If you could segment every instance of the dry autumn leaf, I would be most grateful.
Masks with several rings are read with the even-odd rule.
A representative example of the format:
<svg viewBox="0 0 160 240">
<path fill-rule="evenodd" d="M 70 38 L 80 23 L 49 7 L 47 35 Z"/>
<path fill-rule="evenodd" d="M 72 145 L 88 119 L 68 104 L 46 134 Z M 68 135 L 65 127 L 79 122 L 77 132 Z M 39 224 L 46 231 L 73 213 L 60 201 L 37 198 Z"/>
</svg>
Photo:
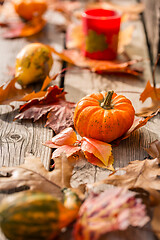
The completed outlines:
<svg viewBox="0 0 160 240">
<path fill-rule="evenodd" d="M 64 151 L 68 159 L 69 158 L 78 159 L 74 156 L 76 155 L 79 159 L 81 152 L 84 154 L 88 162 L 100 167 L 106 168 L 113 171 L 114 169 L 112 165 L 114 160 L 113 157 L 112 152 L 112 148 L 110 144 L 90 138 L 83 137 L 82 139 L 78 141 L 74 131 L 72 128 L 67 128 L 57 135 L 52 138 L 52 141 L 48 141 L 43 145 L 45 145 L 51 148 L 58 148 L 53 152 L 52 157 L 54 159 L 62 154 Z"/>
<path fill-rule="evenodd" d="M 94 165 L 104 168 L 106 168 L 112 171 L 114 171 L 114 169 L 112 165 L 114 161 L 112 153 L 112 148 L 110 144 L 100 141 L 90 138 L 83 137 L 81 141 L 81 149 L 83 152 L 87 160 Z"/>
<path fill-rule="evenodd" d="M 28 37 L 33 35 L 41 31 L 46 24 L 46 21 L 42 18 L 38 17 L 40 18 L 34 18 L 34 19 L 30 21 L 24 22 L 18 21 L 20 22 L 9 22 L 5 25 L 7 26 L 6 31 L 1 35 L 5 38 L 11 38 L 24 37 Z"/>
<path fill-rule="evenodd" d="M 70 50 L 70 49 L 62 51 L 61 53 L 56 51 L 52 46 L 52 48 L 50 47 L 51 50 L 63 60 L 76 66 L 83 68 L 87 68 L 91 70 L 92 72 L 105 73 L 109 72 L 110 73 L 122 73 L 131 74 L 136 76 L 142 73 L 142 69 L 139 68 L 138 67 L 133 65 L 139 62 L 143 60 L 141 59 L 136 59 L 128 61 L 117 60 L 113 61 L 104 61 L 88 59 L 83 56 L 82 55 L 78 50 Z"/>
<path fill-rule="evenodd" d="M 148 98 L 151 98 L 152 102 L 150 106 L 149 107 L 145 107 L 141 109 L 140 110 L 140 111 L 135 114 L 138 116 L 146 117 L 148 116 L 160 109 L 160 88 L 156 88 L 151 86 L 150 82 L 148 81 L 146 86 L 143 92 L 142 92 L 140 96 L 140 101 L 141 99 L 142 103 L 146 101 L 145 100 Z"/>
<path fill-rule="evenodd" d="M 32 190 L 36 190 L 51 194 L 58 198 L 61 198 L 62 196 L 61 188 L 68 187 L 70 187 L 70 179 L 72 175 L 72 172 L 73 166 L 69 163 L 67 158 L 63 155 L 59 158 L 56 158 L 55 166 L 54 170 L 50 172 L 46 170 L 41 162 L 40 158 L 37 158 L 33 156 L 29 156 L 25 158 L 25 163 L 19 166 L 11 167 L 4 167 L 0 168 L 0 192 L 2 193 L 6 193 L 15 189 L 20 189 L 18 190 L 25 188 Z"/>
<path fill-rule="evenodd" d="M 108 232 L 119 230 L 125 230 L 129 225 L 142 227 L 149 221 L 149 217 L 146 214 L 145 207 L 142 203 L 140 199 L 135 198 L 136 194 L 125 189 L 119 188 L 115 188 L 106 191 L 98 195 L 91 194 L 87 199 L 80 208 L 79 212 L 78 219 L 74 227 L 74 240 L 97 240 L 102 235 Z"/>
<path fill-rule="evenodd" d="M 157 158 L 160 159 L 160 141 L 156 140 L 154 141 L 153 142 L 149 144 L 149 148 L 145 148 L 145 149 L 149 155 L 153 158 Z"/>
<path fill-rule="evenodd" d="M 17 82 L 17 79 L 15 78 L 13 79 L 9 82 L 5 84 L 0 87 L 0 102 L 1 106 L 3 104 L 8 104 L 14 101 L 20 100 L 23 96 L 28 94 L 28 93 L 32 91 L 32 89 L 31 88 L 27 88 L 23 89 Z"/>
<path fill-rule="evenodd" d="M 149 116 L 146 118 L 145 119 L 140 117 L 135 117 L 134 121 L 130 129 L 123 135 L 119 138 L 114 141 L 113 144 L 119 144 L 120 141 L 128 138 L 133 132 L 147 124 L 147 123 L 150 119 L 156 115 L 157 115 L 157 111 L 156 113 L 151 115 L 152 116 Z"/>
<path fill-rule="evenodd" d="M 62 89 L 55 85 L 56 86 L 50 86 L 47 90 L 44 96 L 39 98 L 34 98 L 29 101 L 25 104 L 20 107 L 20 114 L 19 114 L 14 118 L 17 119 L 32 119 L 36 121 L 42 117 L 44 115 L 49 114 L 47 115 L 47 119 L 46 126 L 50 127 L 57 133 L 69 126 L 73 125 L 73 118 L 72 118 L 74 106 L 76 104 L 69 102 L 67 102 L 64 97 L 66 93 Z"/>
<path fill-rule="evenodd" d="M 101 184 L 110 184 L 116 186 L 125 187 L 128 189 L 142 188 L 147 191 L 152 195 L 154 191 L 151 190 L 160 190 L 160 179 L 156 176 L 160 176 L 160 172 L 159 159 L 157 158 L 154 159 L 146 159 L 142 161 L 137 160 L 135 161 L 130 162 L 129 165 L 114 172 L 114 173 L 107 178 L 103 180 L 92 185 L 87 186 L 90 188 L 94 186 L 97 186 Z M 119 170 L 125 171 L 126 172 L 122 175 L 118 175 Z"/>
<path fill-rule="evenodd" d="M 47 76 L 43 83 L 43 84 L 40 91 L 38 92 L 33 91 L 32 93 L 32 87 L 22 88 L 22 86 L 17 83 L 17 78 L 14 78 L 10 81 L 4 84 L 0 87 L 0 104 L 9 104 L 14 101 L 27 101 L 31 100 L 35 98 L 40 98 L 45 96 L 46 92 L 45 90 L 46 88 L 52 80 L 55 80 L 59 74 L 60 74 L 67 69 L 63 69 L 63 70 L 56 74 L 52 77 Z"/>
</svg>

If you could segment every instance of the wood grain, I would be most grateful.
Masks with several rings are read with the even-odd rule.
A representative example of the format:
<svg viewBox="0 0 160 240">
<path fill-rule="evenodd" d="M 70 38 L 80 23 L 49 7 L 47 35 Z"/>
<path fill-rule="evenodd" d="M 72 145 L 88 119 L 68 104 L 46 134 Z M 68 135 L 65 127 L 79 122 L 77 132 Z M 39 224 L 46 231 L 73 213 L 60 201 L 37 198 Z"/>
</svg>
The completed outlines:
<svg viewBox="0 0 160 240">
<path fill-rule="evenodd" d="M 137 55 L 144 58 L 145 62 L 143 63 L 144 71 L 143 76 L 139 78 L 123 75 L 108 74 L 102 76 L 95 73 L 92 73 L 88 70 L 84 70 L 74 67 L 67 72 L 65 76 L 65 89 L 68 93 L 67 96 L 67 100 L 76 102 L 84 96 L 93 92 L 112 89 L 121 92 L 127 91 L 140 92 L 144 89 L 147 80 L 152 79 L 150 66 L 148 52 L 144 30 L 140 20 L 130 24 L 135 24 L 135 28 L 131 44 L 126 49 L 127 53 L 131 58 Z M 9 106 L 0 106 L 0 166 L 4 165 L 9 166 L 18 165 L 24 162 L 24 157 L 28 152 L 40 157 L 47 169 L 49 166 L 51 153 L 50 149 L 41 144 L 47 140 L 50 140 L 53 134 L 52 130 L 44 127 L 44 119 L 35 123 L 31 121 L 17 121 L 13 122 L 14 117 L 17 113 L 19 104 L 15 102 L 15 111 Z M 50 21 L 42 32 L 30 38 L 9 40 L 0 39 L 0 51 L 1 55 L 0 62 L 0 85 L 10 79 L 7 72 L 7 66 L 14 66 L 16 56 L 22 47 L 31 42 L 42 42 L 55 47 L 60 51 L 63 47 L 64 35 L 57 32 L 54 22 L 60 17 L 49 12 L 48 18 Z M 160 127 L 160 117 L 158 116 L 149 121 L 146 126 L 132 134 L 131 137 L 121 142 L 118 147 L 113 148 L 113 153 L 115 160 L 114 167 L 117 168 L 125 166 L 131 161 L 136 159 L 143 160 L 147 155 L 143 148 L 156 139 L 160 139 L 159 133 Z M 82 163 L 77 164 L 74 170 L 72 178 L 72 186 L 76 188 L 79 184 L 86 183 L 91 183 L 105 178 L 111 172 L 92 165 L 85 161 L 80 162 Z M 105 239 L 133 239 L 131 240 L 142 239 L 153 240 L 153 234 L 149 232 L 145 231 L 141 234 L 134 229 L 124 233 L 114 233 L 111 235 L 105 236 Z M 136 108 L 138 108 L 140 104 L 138 99 L 139 95 L 138 93 L 126 93 L 129 98 L 134 102 Z M 57 57 L 54 56 L 55 62 L 51 72 L 51 74 L 57 73 L 61 68 L 61 62 L 59 62 Z M 0 233 L 0 240 L 4 240 L 5 239 Z M 66 237 L 71 240 L 71 233 Z M 0 195 L 1 200 L 5 195 Z M 65 233 L 62 239 L 66 239 Z M 59 79 L 55 82 L 59 84 Z M 97 189 L 100 191 L 104 189 Z"/>
</svg>

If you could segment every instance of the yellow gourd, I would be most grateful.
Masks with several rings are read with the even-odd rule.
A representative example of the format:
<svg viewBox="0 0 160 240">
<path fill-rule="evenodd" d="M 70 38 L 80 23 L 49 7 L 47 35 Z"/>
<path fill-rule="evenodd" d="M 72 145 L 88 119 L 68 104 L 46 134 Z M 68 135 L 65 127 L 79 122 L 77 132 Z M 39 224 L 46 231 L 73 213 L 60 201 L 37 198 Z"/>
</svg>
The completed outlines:
<svg viewBox="0 0 160 240">
<path fill-rule="evenodd" d="M 18 53 L 18 54 L 16 58 L 16 68 L 15 77 L 17 77 L 17 81 L 22 85 L 27 85 L 35 82 L 42 81 L 45 79 L 45 78 L 49 73 L 53 63 L 53 60 L 51 52 L 49 48 L 43 44 L 39 43 L 32 43 L 27 45 Z"/>
</svg>

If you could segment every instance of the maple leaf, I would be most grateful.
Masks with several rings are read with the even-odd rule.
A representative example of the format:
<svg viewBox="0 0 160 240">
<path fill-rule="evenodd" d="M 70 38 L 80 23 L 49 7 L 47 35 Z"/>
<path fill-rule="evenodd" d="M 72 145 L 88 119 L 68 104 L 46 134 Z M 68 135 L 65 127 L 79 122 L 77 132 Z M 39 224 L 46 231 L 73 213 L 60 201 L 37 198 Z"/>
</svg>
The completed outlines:
<svg viewBox="0 0 160 240">
<path fill-rule="evenodd" d="M 9 38 L 26 37 L 31 36 L 41 31 L 46 24 L 46 22 L 43 18 L 39 17 L 38 17 L 26 22 L 17 21 L 19 22 L 8 22 L 7 24 L 7 28 L 5 32 L 4 32 L 2 36 L 5 38 Z"/>
<path fill-rule="evenodd" d="M 114 160 L 113 161 L 112 149 L 111 145 L 107 143 L 90 138 L 83 137 L 82 139 L 78 141 L 74 131 L 72 128 L 67 128 L 52 138 L 52 141 L 48 141 L 43 145 L 45 145 L 51 148 L 58 148 L 53 152 L 52 157 L 53 159 L 60 156 L 64 151 L 68 159 L 69 157 L 71 162 L 73 157 L 73 161 L 74 161 L 80 158 L 82 154 L 80 153 L 82 152 L 86 158 L 88 162 L 100 167 L 106 168 L 113 171 L 114 170 L 112 165 Z"/>
<path fill-rule="evenodd" d="M 17 119 L 32 119 L 36 121 L 48 113 L 47 118 L 48 119 L 46 125 L 50 127 L 57 133 L 66 127 L 73 125 L 73 120 L 72 116 L 73 116 L 74 103 L 69 102 L 65 101 L 64 96 L 67 93 L 63 92 L 63 89 L 58 87 L 59 86 L 53 85 L 55 86 L 50 86 L 47 90 L 44 96 L 40 98 L 34 98 L 29 101 L 20 107 L 20 114 L 19 114 L 14 118 Z"/>
<path fill-rule="evenodd" d="M 55 133 L 59 133 L 60 132 L 65 128 L 70 127 L 68 126 L 73 126 L 73 114 L 75 106 L 75 104 L 71 102 L 63 101 L 62 100 L 57 103 L 54 104 L 54 106 L 48 114 L 47 117 L 47 121 L 45 126 L 48 126 L 53 129 Z"/>
<path fill-rule="evenodd" d="M 148 116 L 160 109 L 160 88 L 156 88 L 151 86 L 150 82 L 148 81 L 146 86 L 144 90 L 141 94 L 140 97 L 140 101 L 141 99 L 142 103 L 146 101 L 145 100 L 148 98 L 151 98 L 152 102 L 150 106 L 148 107 L 143 107 L 140 111 L 135 114 L 138 116 L 146 117 Z"/>
<path fill-rule="evenodd" d="M 143 60 L 141 59 L 136 59 L 128 61 L 117 60 L 111 61 L 94 60 L 86 58 L 80 53 L 80 51 L 73 49 L 64 50 L 64 51 L 60 53 L 61 52 L 56 51 L 53 47 L 51 48 L 50 46 L 51 51 L 57 55 L 63 60 L 76 66 L 83 68 L 88 68 L 93 72 L 104 73 L 111 72 L 120 73 L 124 73 L 131 74 L 136 76 L 140 74 L 141 73 L 141 69 L 138 69 L 136 66 L 134 69 L 133 65 Z M 77 60 L 78 58 L 78 62 Z"/>
<path fill-rule="evenodd" d="M 60 158 L 56 158 L 55 164 L 55 168 L 54 170 L 50 172 L 46 170 L 41 162 L 40 158 L 37 158 L 33 156 L 29 156 L 25 158 L 25 163 L 19 166 L 11 167 L 4 167 L 0 168 L 0 192 L 2 193 L 6 193 L 11 191 L 17 189 L 29 188 L 31 190 L 35 190 L 42 191 L 46 193 L 50 193 L 56 197 L 61 199 L 62 195 L 61 188 L 68 187 L 70 187 L 70 179 L 72 175 L 72 171 L 73 167 L 68 161 L 66 157 L 62 154 Z"/>
<path fill-rule="evenodd" d="M 74 236 L 75 240 L 82 240 L 80 239 L 89 240 L 97 240 L 102 235 L 108 232 L 119 230 L 125 230 L 129 225 L 142 227 L 149 221 L 149 217 L 146 216 L 145 207 L 142 203 L 140 199 L 135 198 L 136 194 L 125 189 L 119 188 L 115 188 L 106 191 L 98 195 L 93 194 L 87 198 L 87 200 L 81 205 L 78 216 L 78 219 L 74 227 Z"/>
<path fill-rule="evenodd" d="M 15 78 L 13 79 L 7 83 L 3 84 L 0 88 L 0 102 L 1 106 L 3 104 L 8 104 L 14 101 L 20 100 L 24 95 L 27 95 L 27 93 L 31 92 L 32 89 L 31 88 L 27 88 L 23 89 L 17 82 L 17 78 Z"/>
</svg>

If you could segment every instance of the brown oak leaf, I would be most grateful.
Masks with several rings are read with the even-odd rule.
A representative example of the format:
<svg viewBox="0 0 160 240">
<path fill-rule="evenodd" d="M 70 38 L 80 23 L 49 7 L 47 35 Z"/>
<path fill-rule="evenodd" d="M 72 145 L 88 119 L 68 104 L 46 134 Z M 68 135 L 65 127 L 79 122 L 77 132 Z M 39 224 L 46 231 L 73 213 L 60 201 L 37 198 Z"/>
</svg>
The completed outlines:
<svg viewBox="0 0 160 240">
<path fill-rule="evenodd" d="M 47 90 L 44 96 L 40 98 L 34 98 L 29 101 L 20 107 L 20 113 L 14 118 L 17 119 L 32 119 L 36 121 L 48 113 L 47 118 L 48 119 L 46 125 L 50 127 L 57 133 L 63 129 L 72 125 L 73 125 L 73 111 L 75 104 L 70 102 L 65 101 L 65 97 L 66 92 L 63 92 L 63 89 L 58 87 L 59 86 L 53 85 L 55 86 L 50 86 Z"/>
<path fill-rule="evenodd" d="M 97 186 L 101 184 L 110 184 L 116 186 L 125 187 L 129 189 L 143 188 L 144 190 L 148 191 L 151 195 L 155 192 L 151 190 L 160 190 L 160 180 L 158 176 L 160 175 L 160 172 L 159 159 L 157 158 L 154 159 L 146 159 L 142 161 L 137 160 L 133 161 L 130 162 L 128 166 L 119 169 L 112 174 L 107 178 L 103 180 L 92 185 L 88 185 L 88 188 L 92 188 L 93 186 Z M 118 175 L 119 170 L 120 171 L 126 172 L 122 175 Z"/>
<path fill-rule="evenodd" d="M 79 212 L 77 221 L 74 227 L 74 240 L 97 240 L 102 235 L 109 232 L 119 230 L 125 230 L 129 225 L 142 227 L 149 221 L 149 217 L 146 215 L 145 206 L 143 205 L 141 200 L 136 198 L 134 193 L 122 188 L 113 188 L 115 189 L 110 189 L 98 195 L 93 194 L 89 196 L 85 202 L 81 206 Z"/>
<path fill-rule="evenodd" d="M 160 159 L 160 141 L 158 140 L 157 140 L 153 141 L 153 142 L 149 144 L 149 148 L 145 148 L 145 149 L 149 155 L 153 158 L 157 158 Z"/>
<path fill-rule="evenodd" d="M 55 165 L 55 169 L 51 172 L 46 170 L 43 165 L 40 159 L 41 158 L 37 158 L 32 155 L 25 158 L 25 163 L 19 166 L 11 167 L 4 167 L 0 168 L 0 191 L 1 193 L 5 193 L 10 192 L 15 189 L 20 190 L 27 188 L 31 190 L 37 190 L 52 194 L 53 195 L 58 198 L 61 198 L 62 196 L 61 188 L 68 187 L 70 187 L 70 179 L 72 175 L 72 172 L 73 166 L 64 155 L 60 155 L 62 156 L 58 158 L 56 158 Z"/>
</svg>

